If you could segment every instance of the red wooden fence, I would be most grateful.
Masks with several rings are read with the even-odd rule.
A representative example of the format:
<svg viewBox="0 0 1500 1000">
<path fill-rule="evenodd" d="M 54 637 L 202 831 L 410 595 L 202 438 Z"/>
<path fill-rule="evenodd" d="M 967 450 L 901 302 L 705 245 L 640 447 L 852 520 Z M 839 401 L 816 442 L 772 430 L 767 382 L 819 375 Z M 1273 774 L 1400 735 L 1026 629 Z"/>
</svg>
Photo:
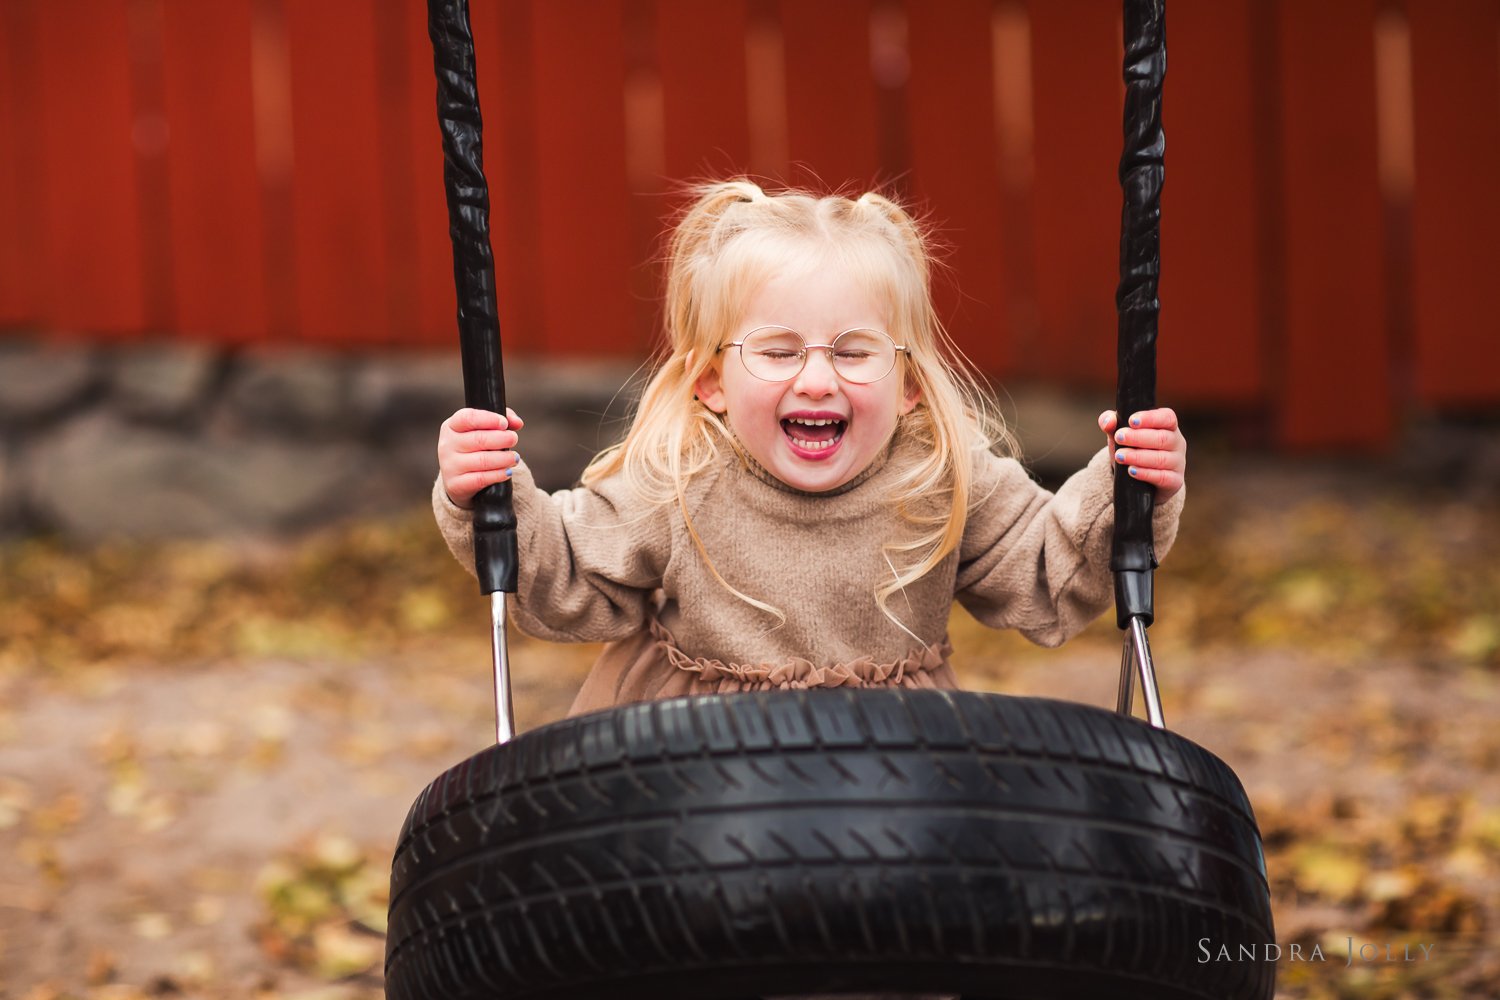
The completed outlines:
<svg viewBox="0 0 1500 1000">
<path fill-rule="evenodd" d="M 1118 2 L 1094 0 L 473 0 L 506 345 L 531 353 L 640 355 L 654 343 L 657 241 L 678 180 L 748 171 L 775 180 L 897 189 L 928 214 L 950 247 L 954 281 L 938 291 L 944 314 L 964 351 L 996 375 L 1107 388 L 1113 359 L 1121 94 Z M 0 0 L 0 329 L 114 341 L 166 335 L 220 342 L 433 347 L 454 343 L 453 298 L 423 0 Z M 1161 396 L 1181 405 L 1275 415 L 1276 436 L 1287 446 L 1380 446 L 1412 411 L 1500 407 L 1500 315 L 1488 300 L 1500 257 L 1500 0 L 1178 1 L 1169 9 L 1168 178 L 1164 201 Z"/>
</svg>

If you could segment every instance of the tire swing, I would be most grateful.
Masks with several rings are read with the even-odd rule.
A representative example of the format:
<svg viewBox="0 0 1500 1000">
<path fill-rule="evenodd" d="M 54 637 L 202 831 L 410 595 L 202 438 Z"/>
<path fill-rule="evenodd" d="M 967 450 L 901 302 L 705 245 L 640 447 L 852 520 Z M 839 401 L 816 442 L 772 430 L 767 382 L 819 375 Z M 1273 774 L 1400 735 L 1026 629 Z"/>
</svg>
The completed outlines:
<svg viewBox="0 0 1500 1000">
<path fill-rule="evenodd" d="M 1259 832 L 1241 783 L 1222 760 L 1163 726 L 1146 633 L 1152 614 L 1151 487 L 1116 473 L 1116 620 L 1125 633 L 1117 711 L 1055 700 L 933 690 L 779 691 L 669 699 L 595 712 L 514 736 L 505 641 L 506 592 L 516 592 L 516 537 L 509 483 L 489 487 L 475 499 L 475 558 L 483 592 L 491 595 L 498 742 L 437 777 L 413 803 L 394 855 L 385 975 L 387 999 L 738 1000 L 792 994 L 942 994 L 989 1000 L 1270 1000 L 1275 966 L 1259 962 L 1201 962 L 1200 939 L 1230 948 L 1274 940 Z M 503 383 L 467 0 L 429 0 L 430 32 L 435 46 L 467 406 L 504 412 Z M 1125 0 L 1126 72 L 1118 412 L 1154 406 L 1158 202 L 1163 173 L 1160 92 L 1165 61 L 1161 0 Z M 1149 722 L 1131 717 L 1132 676 L 1139 671 Z"/>
</svg>

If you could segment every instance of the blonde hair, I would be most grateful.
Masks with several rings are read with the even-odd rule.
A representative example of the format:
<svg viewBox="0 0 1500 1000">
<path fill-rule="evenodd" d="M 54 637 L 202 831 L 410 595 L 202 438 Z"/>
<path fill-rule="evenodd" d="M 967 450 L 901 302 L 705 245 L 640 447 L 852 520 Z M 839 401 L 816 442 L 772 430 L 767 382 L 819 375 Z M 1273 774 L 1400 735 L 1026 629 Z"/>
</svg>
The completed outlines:
<svg viewBox="0 0 1500 1000">
<path fill-rule="evenodd" d="M 582 474 L 586 486 L 622 472 L 635 490 L 657 503 L 676 502 L 696 546 L 716 579 L 740 598 L 785 622 L 782 611 L 740 591 L 719 574 L 694 527 L 686 501 L 687 481 L 713 463 L 726 445 L 746 457 L 722 416 L 695 399 L 694 386 L 715 362 L 717 351 L 766 279 L 783 270 L 833 261 L 844 266 L 890 304 L 891 336 L 906 347 L 905 377 L 921 390 L 918 405 L 901 420 L 901 432 L 919 442 L 921 459 L 901 472 L 891 491 L 896 514 L 916 528 L 915 536 L 884 545 L 893 576 L 875 588 L 876 602 L 887 618 L 922 642 L 887 608 L 887 599 L 937 566 L 960 543 L 972 499 L 972 459 L 976 449 L 1011 448 L 1014 442 L 974 370 L 949 339 L 934 311 L 931 295 L 933 256 L 929 240 L 912 216 L 896 202 L 873 191 L 853 198 L 788 190 L 769 195 L 749 180 L 738 179 L 697 185 L 694 200 L 673 229 L 666 254 L 666 355 L 648 380 L 624 441 L 600 453 Z"/>
</svg>

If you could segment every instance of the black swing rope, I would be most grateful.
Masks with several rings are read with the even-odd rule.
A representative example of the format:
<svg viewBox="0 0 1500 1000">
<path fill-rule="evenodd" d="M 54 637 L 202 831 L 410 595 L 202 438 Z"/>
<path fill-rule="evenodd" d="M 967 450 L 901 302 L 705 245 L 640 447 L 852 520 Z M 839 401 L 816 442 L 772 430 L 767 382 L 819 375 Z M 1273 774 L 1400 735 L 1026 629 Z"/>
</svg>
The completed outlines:
<svg viewBox="0 0 1500 1000">
<path fill-rule="evenodd" d="M 1119 169 L 1123 198 L 1120 245 L 1120 278 L 1116 296 L 1118 319 L 1116 412 L 1122 427 L 1131 414 L 1156 407 L 1156 345 L 1160 304 L 1158 296 L 1160 199 L 1163 184 L 1165 140 L 1162 125 L 1162 95 L 1166 64 L 1163 0 L 1124 0 L 1125 76 L 1126 90 L 1123 120 L 1124 144 Z M 1152 527 L 1154 486 L 1132 478 L 1117 462 L 1114 483 L 1115 523 L 1111 559 L 1115 580 L 1117 626 L 1125 630 L 1133 617 L 1148 625 L 1154 620 L 1152 575 L 1156 565 Z"/>
<path fill-rule="evenodd" d="M 467 0 L 428 0 L 428 22 L 437 79 L 438 112 L 444 155 L 444 179 L 453 252 L 458 321 L 466 406 L 504 414 L 506 404 L 493 255 L 490 241 L 488 184 L 483 170 L 482 124 L 477 91 L 474 46 Z M 475 569 L 484 595 L 517 592 L 517 528 L 510 482 L 503 482 L 484 487 L 474 498 Z"/>
</svg>

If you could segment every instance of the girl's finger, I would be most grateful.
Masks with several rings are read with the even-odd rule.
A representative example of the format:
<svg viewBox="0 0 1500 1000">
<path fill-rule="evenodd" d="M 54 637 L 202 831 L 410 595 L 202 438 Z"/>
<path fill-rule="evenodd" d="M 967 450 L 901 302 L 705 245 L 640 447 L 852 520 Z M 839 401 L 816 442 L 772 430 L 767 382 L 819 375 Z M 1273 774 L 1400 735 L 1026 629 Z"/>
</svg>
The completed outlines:
<svg viewBox="0 0 1500 1000">
<path fill-rule="evenodd" d="M 1119 464 L 1155 470 L 1172 470 L 1181 472 L 1185 464 L 1183 456 L 1180 452 L 1121 447 L 1115 451 L 1115 462 Z"/>
<path fill-rule="evenodd" d="M 507 481 L 510 477 L 510 470 L 488 470 L 467 473 L 445 480 L 445 488 L 451 498 L 461 495 L 471 498 L 482 489 L 495 483 Z"/>
<path fill-rule="evenodd" d="M 518 434 L 512 430 L 480 430 L 464 432 L 452 438 L 452 449 L 457 453 L 467 453 L 504 450 L 514 448 L 518 443 Z"/>
<path fill-rule="evenodd" d="M 1115 430 L 1112 440 L 1125 448 L 1139 448 L 1161 450 L 1182 450 L 1183 439 L 1177 432 L 1151 429 L 1134 429 L 1128 427 Z"/>
<path fill-rule="evenodd" d="M 447 468 L 454 473 L 467 474 L 507 469 L 519 464 L 519 458 L 516 452 L 509 450 L 495 450 L 491 451 L 464 452 L 454 454 L 447 464 Z"/>
<path fill-rule="evenodd" d="M 507 419 L 507 425 L 513 429 L 520 429 L 524 427 L 524 421 L 517 415 L 513 409 L 507 407 L 506 411 Z"/>
<path fill-rule="evenodd" d="M 1168 499 L 1181 489 L 1184 479 L 1182 474 L 1176 471 L 1151 469 L 1135 466 L 1131 477 L 1152 484 L 1155 488 L 1155 497 L 1159 502 Z"/>
<path fill-rule="evenodd" d="M 1112 460 L 1115 450 L 1115 444 L 1112 435 L 1116 428 L 1116 414 L 1114 410 L 1105 410 L 1098 416 L 1098 424 L 1100 428 L 1106 435 L 1108 450 Z"/>
<path fill-rule="evenodd" d="M 1133 428 L 1153 428 L 1167 430 L 1178 430 L 1177 414 L 1170 408 L 1164 407 L 1135 413 L 1130 416 L 1128 423 Z"/>
<path fill-rule="evenodd" d="M 476 430 L 503 429 L 506 425 L 506 421 L 494 412 L 466 407 L 455 412 L 447 421 L 447 425 L 451 430 L 461 433 Z"/>
</svg>

